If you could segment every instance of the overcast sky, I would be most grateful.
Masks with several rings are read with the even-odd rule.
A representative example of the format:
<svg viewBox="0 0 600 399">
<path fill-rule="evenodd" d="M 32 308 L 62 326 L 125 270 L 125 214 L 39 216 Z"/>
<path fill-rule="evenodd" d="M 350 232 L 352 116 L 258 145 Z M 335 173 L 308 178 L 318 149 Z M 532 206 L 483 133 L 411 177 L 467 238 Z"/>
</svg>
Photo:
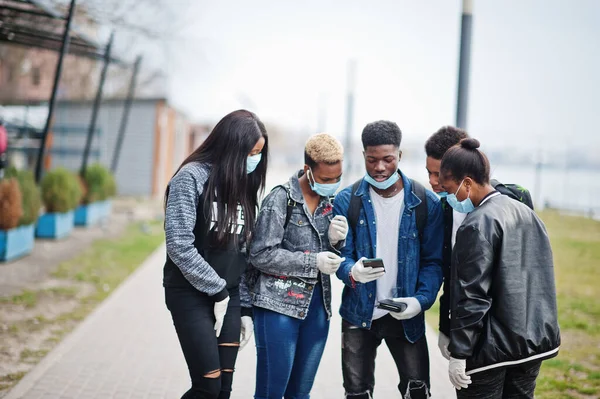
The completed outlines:
<svg viewBox="0 0 600 399">
<path fill-rule="evenodd" d="M 171 101 L 195 121 L 218 119 L 233 109 L 244 107 L 255 111 L 263 120 L 293 127 L 317 131 L 320 105 L 326 114 L 325 130 L 341 136 L 345 125 L 346 64 L 353 58 L 357 63 L 356 82 L 355 135 L 368 122 L 379 119 L 391 119 L 399 124 L 407 141 L 421 142 L 443 124 L 454 124 L 461 9 L 462 0 L 417 1 L 311 0 L 301 2 L 266 0 L 242 1 L 194 1 L 185 11 L 187 19 L 184 32 L 190 38 L 177 46 L 177 55 L 169 64 Z M 600 0 L 474 0 L 474 14 L 468 130 L 488 147 L 509 145 L 548 149 L 600 147 L 596 117 L 600 112 Z"/>
</svg>

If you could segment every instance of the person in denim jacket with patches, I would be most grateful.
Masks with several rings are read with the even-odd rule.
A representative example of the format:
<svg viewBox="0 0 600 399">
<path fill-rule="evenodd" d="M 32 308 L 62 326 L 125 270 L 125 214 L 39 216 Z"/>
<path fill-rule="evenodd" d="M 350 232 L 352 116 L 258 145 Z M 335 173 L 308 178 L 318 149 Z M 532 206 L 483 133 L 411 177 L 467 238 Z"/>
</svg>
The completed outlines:
<svg viewBox="0 0 600 399">
<path fill-rule="evenodd" d="M 331 290 L 330 275 L 335 273 L 343 259 L 336 254 L 336 248 L 343 245 L 348 229 L 346 218 L 339 216 L 334 219 L 331 199 L 339 187 L 342 174 L 343 149 L 338 140 L 328 134 L 318 134 L 310 138 L 306 144 L 304 169 L 294 174 L 287 183 L 276 187 L 264 200 L 255 226 L 254 234 L 250 247 L 250 262 L 255 269 L 249 282 L 254 310 L 255 337 L 257 349 L 256 399 L 308 398 L 324 349 L 328 333 L 331 314 Z"/>
<path fill-rule="evenodd" d="M 423 190 L 427 208 L 427 220 L 421 237 L 416 222 L 416 208 L 423 203 L 413 189 L 413 182 L 397 168 L 401 155 L 400 146 L 402 134 L 396 123 L 387 121 L 369 123 L 362 132 L 366 173 L 354 195 L 360 198 L 360 211 L 355 229 L 349 230 L 341 255 L 345 258 L 336 274 L 345 283 L 340 310 L 342 318 L 342 368 L 346 398 L 373 398 L 375 358 L 378 347 L 384 339 L 397 365 L 400 381 L 398 387 L 403 398 L 425 398 L 430 396 L 429 359 L 425 331 L 424 312 L 433 305 L 442 282 L 443 217 L 439 198 L 430 190 Z M 334 214 L 347 217 L 352 195 L 352 186 L 340 191 L 335 199 Z M 378 302 L 386 299 L 406 304 L 406 309 L 401 312 L 391 312 L 377 307 Z M 385 268 L 370 268 L 363 264 L 364 258 L 382 258 Z"/>
</svg>

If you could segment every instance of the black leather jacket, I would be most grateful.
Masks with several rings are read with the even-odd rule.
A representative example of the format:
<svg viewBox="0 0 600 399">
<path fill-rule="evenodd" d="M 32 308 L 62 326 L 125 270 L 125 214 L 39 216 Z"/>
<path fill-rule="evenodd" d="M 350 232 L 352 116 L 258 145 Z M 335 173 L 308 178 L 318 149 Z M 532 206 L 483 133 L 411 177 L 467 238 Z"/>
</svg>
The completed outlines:
<svg viewBox="0 0 600 399">
<path fill-rule="evenodd" d="M 550 358 L 557 354 L 560 343 L 552 253 L 548 236 L 544 224 L 530 208 L 506 196 L 493 193 L 472 212 L 467 217 L 459 229 L 452 255 L 451 286 L 451 326 L 449 350 L 454 358 L 467 359 L 467 373 L 471 374 L 497 367 Z"/>
</svg>

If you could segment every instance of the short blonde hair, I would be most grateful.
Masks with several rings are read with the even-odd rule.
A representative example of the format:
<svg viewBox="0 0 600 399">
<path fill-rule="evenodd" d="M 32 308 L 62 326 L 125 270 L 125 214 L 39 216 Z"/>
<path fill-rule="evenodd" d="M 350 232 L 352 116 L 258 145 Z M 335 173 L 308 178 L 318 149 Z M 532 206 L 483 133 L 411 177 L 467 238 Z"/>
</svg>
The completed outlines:
<svg viewBox="0 0 600 399">
<path fill-rule="evenodd" d="M 326 133 L 312 135 L 307 141 L 305 147 L 305 163 L 310 166 L 315 166 L 313 165 L 319 163 L 334 164 L 343 161 L 343 147 L 339 140 L 332 136 Z"/>
</svg>

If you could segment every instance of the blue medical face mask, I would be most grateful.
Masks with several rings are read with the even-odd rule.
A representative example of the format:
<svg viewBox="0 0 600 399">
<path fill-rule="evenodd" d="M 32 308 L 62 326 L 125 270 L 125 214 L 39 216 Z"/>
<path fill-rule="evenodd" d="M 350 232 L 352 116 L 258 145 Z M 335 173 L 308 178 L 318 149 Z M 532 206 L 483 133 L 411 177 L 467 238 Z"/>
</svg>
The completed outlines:
<svg viewBox="0 0 600 399">
<path fill-rule="evenodd" d="M 469 197 L 462 201 L 458 201 L 456 195 L 464 182 L 464 178 L 457 190 L 455 194 L 448 194 L 446 197 L 448 203 L 452 208 L 458 212 L 463 213 L 469 213 L 473 211 L 475 207 Z"/>
<path fill-rule="evenodd" d="M 334 195 L 340 186 L 341 181 L 335 182 L 337 183 L 325 184 L 319 183 L 314 179 L 314 175 L 311 169 L 307 170 L 310 173 L 309 184 L 312 190 L 319 195 L 325 197 L 330 197 Z M 311 182 L 312 179 L 312 184 Z"/>
<path fill-rule="evenodd" d="M 392 186 L 393 185 L 398 181 L 400 177 L 398 172 L 396 170 L 396 172 L 389 177 L 389 178 L 382 182 L 379 182 L 374 179 L 367 173 L 364 178 L 370 185 L 376 188 L 381 190 L 385 190 Z"/>
<path fill-rule="evenodd" d="M 249 156 L 247 158 L 247 174 L 249 174 L 253 172 L 256 168 L 260 162 L 262 158 L 262 153 L 260 153 L 255 155 Z"/>
<path fill-rule="evenodd" d="M 449 194 L 445 191 L 443 192 L 435 193 L 441 198 L 446 198 L 448 195 Z"/>
</svg>

